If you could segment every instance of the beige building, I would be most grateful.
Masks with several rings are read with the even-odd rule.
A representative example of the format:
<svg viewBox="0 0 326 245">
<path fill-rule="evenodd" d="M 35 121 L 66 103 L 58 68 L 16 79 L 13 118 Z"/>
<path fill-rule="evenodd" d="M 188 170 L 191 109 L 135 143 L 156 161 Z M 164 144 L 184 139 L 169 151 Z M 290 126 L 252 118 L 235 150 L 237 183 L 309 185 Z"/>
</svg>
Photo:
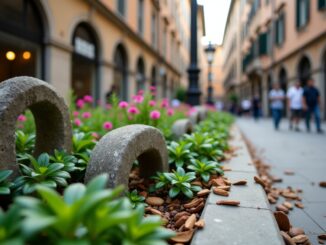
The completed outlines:
<svg viewBox="0 0 326 245">
<path fill-rule="evenodd" d="M 326 99 L 325 101 L 326 90 L 326 1 L 322 0 L 240 0 L 236 1 L 232 1 L 234 6 L 239 6 L 235 12 L 239 13 L 240 19 L 240 55 L 237 48 L 236 56 L 241 59 L 241 64 L 240 77 L 236 77 L 236 84 L 235 89 L 239 98 L 251 98 L 255 95 L 259 95 L 263 103 L 263 111 L 266 116 L 269 112 L 268 92 L 271 88 L 273 82 L 279 82 L 284 90 L 287 90 L 290 85 L 295 81 L 299 80 L 304 87 L 309 78 L 313 78 L 320 91 L 324 110 L 324 117 L 326 117 Z M 229 39 L 227 35 L 229 29 L 235 28 L 229 24 L 226 27 L 226 32 L 224 41 L 225 45 Z M 229 80 L 225 79 L 226 86 Z"/>
<path fill-rule="evenodd" d="M 221 100 L 224 94 L 223 81 L 223 72 L 222 68 L 223 62 L 223 57 L 222 46 L 216 44 L 215 49 L 214 57 L 213 59 L 211 71 L 213 91 L 213 97 L 214 101 L 219 100 Z M 205 102 L 207 101 L 208 81 L 209 67 L 206 55 L 204 53 L 202 58 L 205 62 L 202 63 L 202 71 L 201 71 L 203 78 L 202 77 L 203 84 L 201 90 L 202 88 L 203 94 L 203 101 Z"/>
<path fill-rule="evenodd" d="M 140 89 L 145 89 L 154 84 L 157 88 L 158 97 L 172 97 L 175 90 L 178 86 L 186 86 L 188 77 L 187 70 L 189 64 L 190 16 L 190 0 L 184 0 L 16 0 L 1 0 L 0 8 L 0 81 L 19 75 L 28 75 L 41 78 L 54 85 L 62 95 L 67 96 L 71 90 L 79 97 L 89 94 L 103 101 L 108 91 L 114 91 L 123 99 L 128 99 Z M 198 26 L 200 35 L 204 35 L 203 8 L 199 7 L 198 15 L 200 20 Z"/>
</svg>

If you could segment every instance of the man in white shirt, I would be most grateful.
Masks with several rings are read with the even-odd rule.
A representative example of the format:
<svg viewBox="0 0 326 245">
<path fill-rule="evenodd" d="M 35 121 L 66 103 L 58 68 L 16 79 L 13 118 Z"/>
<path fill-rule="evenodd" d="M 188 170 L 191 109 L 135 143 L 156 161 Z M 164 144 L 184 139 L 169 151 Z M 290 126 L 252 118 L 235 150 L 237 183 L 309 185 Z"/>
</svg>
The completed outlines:
<svg viewBox="0 0 326 245">
<path fill-rule="evenodd" d="M 270 106 L 272 111 L 272 115 L 274 124 L 275 130 L 278 130 L 279 129 L 279 125 L 281 120 L 284 107 L 284 103 L 285 95 L 284 91 L 281 89 L 279 84 L 278 83 L 274 83 L 273 85 L 273 89 L 269 92 Z"/>
<path fill-rule="evenodd" d="M 288 105 L 291 111 L 290 123 L 290 127 L 291 131 L 293 127 L 293 122 L 295 125 L 295 129 L 296 131 L 300 131 L 299 126 L 300 118 L 302 114 L 302 102 L 303 90 L 300 86 L 300 82 L 298 80 L 294 85 L 289 88 L 287 93 Z"/>
</svg>

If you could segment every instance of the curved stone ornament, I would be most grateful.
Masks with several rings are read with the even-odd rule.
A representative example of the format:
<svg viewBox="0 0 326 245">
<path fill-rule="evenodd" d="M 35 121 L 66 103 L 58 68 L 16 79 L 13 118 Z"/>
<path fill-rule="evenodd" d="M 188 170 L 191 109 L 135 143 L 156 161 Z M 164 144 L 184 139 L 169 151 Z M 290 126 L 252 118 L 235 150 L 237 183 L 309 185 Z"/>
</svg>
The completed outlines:
<svg viewBox="0 0 326 245">
<path fill-rule="evenodd" d="M 195 106 L 195 109 L 198 111 L 200 120 L 201 121 L 205 120 L 207 118 L 208 112 L 207 108 L 203 106 Z"/>
<path fill-rule="evenodd" d="M 128 187 L 129 174 L 135 160 L 139 161 L 140 171 L 141 177 L 149 177 L 154 175 L 158 171 L 168 171 L 168 157 L 166 145 L 164 138 L 160 131 L 153 127 L 138 124 L 122 127 L 114 130 L 108 133 L 100 140 L 92 151 L 90 161 L 87 167 L 85 177 L 85 182 L 89 182 L 94 177 L 102 173 L 107 173 L 109 176 L 108 187 L 113 187 L 121 184 Z"/>
<path fill-rule="evenodd" d="M 185 134 L 189 134 L 193 132 L 193 125 L 190 119 L 180 119 L 176 121 L 175 121 L 172 127 L 172 132 L 175 138 L 176 136 L 177 140 L 179 138 L 183 135 Z"/>
<path fill-rule="evenodd" d="M 52 86 L 45 82 L 35 78 L 23 76 L 10 79 L 0 83 L 0 169 L 11 169 L 15 171 L 16 176 L 18 173 L 18 164 L 16 164 L 15 135 L 15 129 L 17 117 L 27 109 L 30 109 L 34 116 L 36 128 L 36 141 L 34 154 L 38 155 L 43 152 L 51 153 L 55 149 L 63 149 L 69 152 L 71 148 L 72 131 L 71 126 L 68 108 L 65 103 L 63 98 L 59 96 Z"/>
</svg>

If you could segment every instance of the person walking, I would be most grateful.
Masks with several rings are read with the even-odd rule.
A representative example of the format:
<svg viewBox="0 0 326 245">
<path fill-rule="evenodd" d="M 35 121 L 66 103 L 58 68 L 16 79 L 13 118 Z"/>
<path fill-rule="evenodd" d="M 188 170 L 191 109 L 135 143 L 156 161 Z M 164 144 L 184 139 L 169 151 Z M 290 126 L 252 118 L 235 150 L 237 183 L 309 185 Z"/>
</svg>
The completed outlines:
<svg viewBox="0 0 326 245">
<path fill-rule="evenodd" d="M 281 120 L 284 106 L 284 102 L 285 96 L 284 91 L 281 89 L 279 84 L 278 83 L 274 83 L 273 85 L 273 89 L 269 92 L 269 97 L 271 104 L 271 108 L 272 114 L 275 130 L 278 130 Z"/>
<path fill-rule="evenodd" d="M 323 133 L 323 130 L 321 129 L 320 116 L 320 94 L 318 90 L 314 85 L 314 81 L 311 77 L 307 82 L 307 86 L 304 89 L 302 103 L 303 101 L 303 108 L 305 112 L 306 127 L 308 132 L 310 132 L 310 123 L 311 115 L 314 114 L 315 123 L 316 123 L 317 132 L 319 133 Z"/>
<path fill-rule="evenodd" d="M 291 112 L 290 119 L 290 124 L 289 126 L 291 131 L 293 128 L 293 123 L 295 128 L 295 131 L 300 131 L 299 126 L 300 118 L 302 115 L 302 102 L 303 90 L 300 85 L 300 81 L 296 81 L 294 85 L 289 88 L 287 92 L 288 108 L 289 108 Z"/>
<path fill-rule="evenodd" d="M 252 108 L 253 116 L 256 122 L 260 118 L 261 114 L 261 106 L 260 99 L 258 95 L 255 95 L 252 101 Z"/>
</svg>

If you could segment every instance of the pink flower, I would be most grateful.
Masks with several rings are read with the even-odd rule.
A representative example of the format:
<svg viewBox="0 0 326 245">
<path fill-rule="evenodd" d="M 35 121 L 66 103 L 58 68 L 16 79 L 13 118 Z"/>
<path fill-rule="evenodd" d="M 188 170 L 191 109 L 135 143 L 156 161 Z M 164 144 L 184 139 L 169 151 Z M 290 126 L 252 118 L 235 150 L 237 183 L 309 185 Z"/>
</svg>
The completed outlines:
<svg viewBox="0 0 326 245">
<path fill-rule="evenodd" d="M 17 120 L 21 122 L 25 122 L 27 119 L 25 115 L 22 114 L 18 116 Z"/>
<path fill-rule="evenodd" d="M 88 95 L 85 95 L 83 98 L 84 102 L 88 103 L 92 103 L 93 101 L 93 100 L 92 96 Z"/>
<path fill-rule="evenodd" d="M 155 91 L 156 89 L 156 87 L 155 86 L 151 86 L 149 87 L 150 91 Z"/>
<path fill-rule="evenodd" d="M 150 118 L 154 120 L 155 120 L 159 119 L 161 115 L 159 111 L 157 110 L 153 110 L 155 111 L 151 111 L 150 114 Z"/>
<path fill-rule="evenodd" d="M 94 132 L 93 131 L 92 136 L 96 139 L 100 138 L 99 137 L 98 133 Z"/>
<path fill-rule="evenodd" d="M 149 106 L 154 107 L 156 104 L 157 103 L 153 100 L 152 100 L 150 101 L 149 102 Z"/>
<path fill-rule="evenodd" d="M 136 97 L 135 95 L 133 99 L 134 101 L 134 102 L 138 104 L 143 102 L 144 98 L 142 95 L 136 95 Z"/>
<path fill-rule="evenodd" d="M 143 95 L 144 94 L 144 90 L 139 90 L 137 94 L 139 95 Z"/>
<path fill-rule="evenodd" d="M 105 106 L 107 110 L 109 110 L 113 107 L 112 106 L 111 104 L 106 104 L 106 106 Z"/>
<path fill-rule="evenodd" d="M 84 112 L 82 115 L 82 117 L 86 119 L 91 117 L 91 113 L 89 112 Z"/>
<path fill-rule="evenodd" d="M 111 130 L 113 128 L 113 124 L 110 122 L 107 121 L 103 123 L 103 128 L 106 130 Z"/>
<path fill-rule="evenodd" d="M 128 106 L 128 102 L 124 101 L 122 101 L 119 103 L 119 107 L 122 108 L 127 108 Z"/>
<path fill-rule="evenodd" d="M 161 103 L 161 107 L 163 108 L 167 108 L 169 105 L 168 99 L 164 98 Z"/>
<path fill-rule="evenodd" d="M 78 117 L 79 113 L 78 111 L 74 111 L 73 114 L 74 117 Z"/>
<path fill-rule="evenodd" d="M 77 127 L 81 126 L 82 123 L 80 119 L 76 118 L 74 121 L 74 123 Z"/>
<path fill-rule="evenodd" d="M 133 114 L 139 114 L 139 109 L 137 107 L 133 106 L 132 106 L 128 109 L 128 113 Z"/>
<path fill-rule="evenodd" d="M 174 110 L 172 108 L 168 108 L 167 113 L 168 116 L 172 116 L 174 114 Z"/>
<path fill-rule="evenodd" d="M 82 99 L 78 99 L 76 103 L 77 107 L 81 109 L 84 105 L 84 101 Z"/>
</svg>

